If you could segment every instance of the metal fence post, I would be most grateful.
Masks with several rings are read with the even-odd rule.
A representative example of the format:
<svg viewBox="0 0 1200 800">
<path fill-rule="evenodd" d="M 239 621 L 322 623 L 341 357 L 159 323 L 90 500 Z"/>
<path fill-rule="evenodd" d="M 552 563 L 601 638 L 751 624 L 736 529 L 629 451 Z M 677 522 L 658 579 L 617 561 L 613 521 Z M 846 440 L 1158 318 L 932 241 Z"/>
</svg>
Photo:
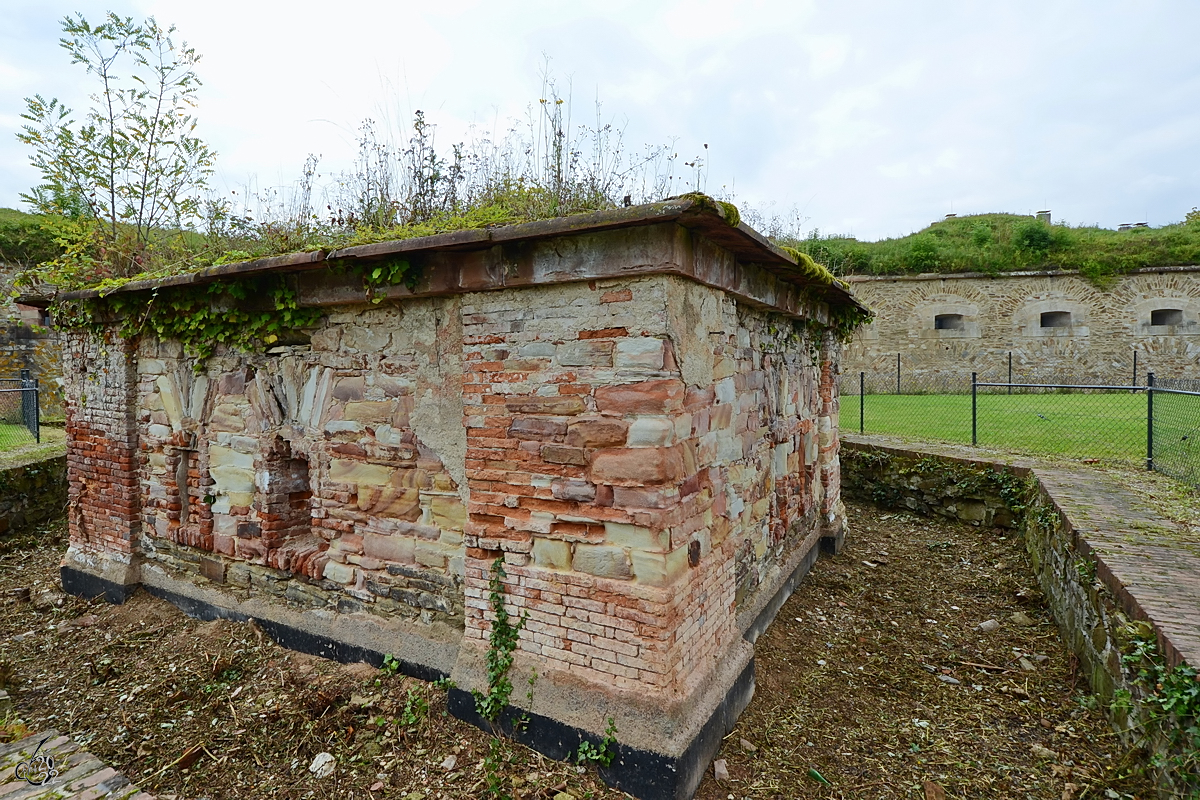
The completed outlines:
<svg viewBox="0 0 1200 800">
<path fill-rule="evenodd" d="M 1138 384 L 1137 380 L 1138 376 L 1138 353 L 1136 349 L 1133 352 L 1133 386 L 1137 386 Z"/>
<path fill-rule="evenodd" d="M 865 433 L 865 427 L 864 423 L 865 417 L 864 413 L 865 405 L 865 372 L 860 371 L 860 426 L 860 434 Z"/>
<path fill-rule="evenodd" d="M 897 352 L 896 367 L 896 393 L 898 396 L 901 392 L 901 354 Z"/>
<path fill-rule="evenodd" d="M 19 373 L 21 405 L 21 419 L 24 426 L 30 433 L 35 436 L 35 440 L 40 444 L 40 434 L 38 422 L 38 394 L 35 381 L 33 380 L 29 369 L 21 369 Z"/>
<path fill-rule="evenodd" d="M 972 437 L 972 446 L 977 445 L 977 372 L 972 372 Z"/>
<path fill-rule="evenodd" d="M 1153 399 L 1154 393 L 1155 377 L 1153 372 L 1148 372 L 1147 379 L 1147 470 L 1154 471 L 1153 408 Z"/>
<path fill-rule="evenodd" d="M 1012 373 L 1012 353 L 1010 350 L 1008 353 L 1008 394 L 1011 395 L 1012 391 L 1013 374 Z"/>
</svg>

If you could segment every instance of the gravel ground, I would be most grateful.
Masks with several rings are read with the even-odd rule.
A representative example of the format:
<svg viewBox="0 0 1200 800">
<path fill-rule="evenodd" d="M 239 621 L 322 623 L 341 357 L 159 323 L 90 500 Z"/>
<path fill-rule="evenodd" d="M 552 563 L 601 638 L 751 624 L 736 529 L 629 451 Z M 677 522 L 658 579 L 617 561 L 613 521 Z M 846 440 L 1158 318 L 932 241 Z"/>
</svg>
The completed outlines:
<svg viewBox="0 0 1200 800">
<path fill-rule="evenodd" d="M 720 753 L 730 777 L 718 783 L 710 768 L 698 798 L 1059 798 L 1152 796 L 1133 757 L 1123 751 L 1099 715 L 1086 707 L 1084 684 L 1058 638 L 1018 542 L 1004 534 L 852 506 L 847 549 L 838 558 L 821 560 L 757 645 L 757 694 Z M 140 594 L 121 607 L 69 598 L 47 611 L 11 597 L 14 589 L 53 590 L 64 543 L 61 521 L 34 536 L 0 543 L 0 596 L 11 598 L 0 612 L 0 683 L 12 684 L 18 713 L 34 731 L 57 727 L 144 788 L 169 798 L 483 798 L 489 736 L 445 714 L 444 690 L 362 665 L 339 665 L 280 649 L 252 625 L 190 620 L 168 604 Z M 593 771 L 546 760 L 522 747 L 505 745 L 501 781 L 512 797 L 553 799 L 559 792 L 597 800 L 625 797 L 601 784 Z M 334 757 L 330 774 L 319 778 L 308 769 L 322 752 Z M 987 633 L 976 626 L 990 619 L 1000 626 Z"/>
</svg>

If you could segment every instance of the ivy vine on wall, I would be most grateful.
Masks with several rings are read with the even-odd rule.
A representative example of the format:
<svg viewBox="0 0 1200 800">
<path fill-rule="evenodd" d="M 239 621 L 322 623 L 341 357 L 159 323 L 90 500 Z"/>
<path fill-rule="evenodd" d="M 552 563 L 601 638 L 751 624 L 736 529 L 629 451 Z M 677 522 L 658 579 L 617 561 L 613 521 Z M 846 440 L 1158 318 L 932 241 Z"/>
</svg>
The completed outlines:
<svg viewBox="0 0 1200 800">
<path fill-rule="evenodd" d="M 113 291 L 133 279 L 105 282 L 100 297 L 56 302 L 52 309 L 57 327 L 83 329 L 98 333 L 107 327 L 119 325 L 120 335 L 128 340 L 149 333 L 162 340 L 180 341 L 187 355 L 195 359 L 198 372 L 219 344 L 245 351 L 274 344 L 289 333 L 317 325 L 323 314 L 322 308 L 302 308 L 285 274 L 270 275 L 222 280 L 207 284 L 158 288 L 139 292 L 117 293 Z M 371 264 L 360 272 L 367 299 L 374 304 L 382 301 L 381 288 L 394 285 L 414 286 L 418 274 L 407 260 L 391 259 Z"/>
</svg>

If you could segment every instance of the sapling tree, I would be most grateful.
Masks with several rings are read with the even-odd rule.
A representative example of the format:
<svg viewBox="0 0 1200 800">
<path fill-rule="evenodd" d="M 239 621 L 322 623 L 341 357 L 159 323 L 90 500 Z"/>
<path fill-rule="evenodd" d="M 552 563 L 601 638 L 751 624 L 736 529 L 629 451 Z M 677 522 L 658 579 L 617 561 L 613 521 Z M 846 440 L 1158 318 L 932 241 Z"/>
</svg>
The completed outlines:
<svg viewBox="0 0 1200 800">
<path fill-rule="evenodd" d="M 198 216 L 201 195 L 213 170 L 215 154 L 195 133 L 197 123 L 193 111 L 200 82 L 193 68 L 200 56 L 183 42 L 175 44 L 175 27 L 162 28 L 152 16 L 139 24 L 109 12 L 101 23 L 93 26 L 81 14 L 63 19 L 61 45 L 71 56 L 72 64 L 82 65 L 97 87 L 81 117 L 61 102 L 38 95 L 26 99 L 25 123 L 17 137 L 32 149 L 29 162 L 41 173 L 41 182 L 21 198 L 36 211 L 72 219 L 63 255 L 42 278 L 71 283 L 140 273 L 148 255 Z"/>
</svg>

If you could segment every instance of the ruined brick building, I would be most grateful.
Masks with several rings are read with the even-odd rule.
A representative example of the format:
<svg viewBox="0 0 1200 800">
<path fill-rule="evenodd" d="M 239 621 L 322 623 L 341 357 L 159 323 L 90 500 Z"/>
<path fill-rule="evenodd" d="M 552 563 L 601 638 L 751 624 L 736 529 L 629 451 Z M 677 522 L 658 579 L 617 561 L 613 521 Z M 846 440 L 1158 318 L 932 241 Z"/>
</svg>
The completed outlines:
<svg viewBox="0 0 1200 800">
<path fill-rule="evenodd" d="M 282 276 L 302 306 L 323 309 L 318 324 L 254 353 L 221 348 L 199 364 L 175 341 L 121 338 L 117 318 L 102 332 L 71 330 L 63 338 L 69 439 L 70 547 L 61 570 L 66 589 L 119 602 L 138 586 L 202 617 L 253 618 L 285 645 L 345 660 L 397 657 L 410 675 L 453 678 L 452 712 L 473 719 L 471 689 L 486 685 L 489 567 L 503 557 L 509 609 L 527 615 L 512 674 L 539 673 L 533 699 L 515 698 L 531 721 L 517 738 L 561 758 L 615 722 L 620 748 L 605 778 L 638 797 L 690 797 L 708 761 L 753 692 L 753 642 L 815 558 L 822 543 L 836 549 L 844 532 L 838 466 L 835 321 L 860 307 L 842 286 L 815 278 L 745 225 L 731 225 L 709 204 L 683 199 L 578 217 L 253 261 L 122 287 L 123 296 L 151 298 L 224 281 Z M 368 298 L 358 268 L 403 257 L 420 279 Z"/>
</svg>

